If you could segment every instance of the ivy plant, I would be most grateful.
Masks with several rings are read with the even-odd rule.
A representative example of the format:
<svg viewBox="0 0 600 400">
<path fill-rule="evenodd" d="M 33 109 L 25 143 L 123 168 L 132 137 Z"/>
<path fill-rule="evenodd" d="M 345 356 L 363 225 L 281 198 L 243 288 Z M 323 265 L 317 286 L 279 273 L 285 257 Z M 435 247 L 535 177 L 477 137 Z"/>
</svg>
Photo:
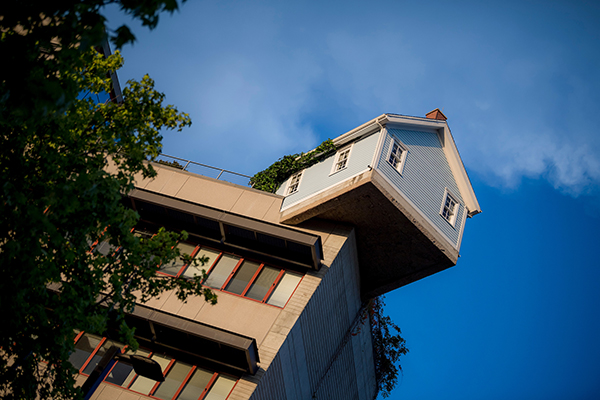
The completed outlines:
<svg viewBox="0 0 600 400">
<path fill-rule="evenodd" d="M 255 174 L 250 180 L 250 184 L 253 188 L 272 193 L 274 193 L 283 182 L 290 176 L 295 173 L 311 166 L 319 162 L 337 150 L 336 147 L 331 139 L 327 139 L 316 148 L 308 153 L 304 153 L 285 155 L 266 169 Z"/>
</svg>

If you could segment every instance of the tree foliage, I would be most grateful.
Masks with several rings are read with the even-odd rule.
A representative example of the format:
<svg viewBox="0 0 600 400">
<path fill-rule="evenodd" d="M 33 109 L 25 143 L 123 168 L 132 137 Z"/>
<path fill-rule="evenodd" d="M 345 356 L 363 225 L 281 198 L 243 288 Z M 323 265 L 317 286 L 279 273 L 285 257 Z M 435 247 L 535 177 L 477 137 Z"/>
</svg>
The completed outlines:
<svg viewBox="0 0 600 400">
<path fill-rule="evenodd" d="M 272 193 L 274 193 L 283 182 L 290 176 L 295 173 L 311 166 L 317 163 L 327 157 L 337 149 L 330 138 L 322 143 L 315 149 L 307 153 L 293 154 L 284 156 L 264 170 L 257 173 L 250 180 L 250 184 L 253 188 Z"/>
<path fill-rule="evenodd" d="M 388 397 L 396 385 L 398 380 L 398 373 L 402 371 L 399 361 L 400 356 L 407 354 L 409 350 L 405 345 L 405 339 L 400 336 L 401 332 L 400 328 L 392 321 L 390 317 L 384 314 L 383 308 L 385 305 L 382 295 L 372 300 L 370 306 L 370 315 L 377 384 L 378 390 L 384 397 Z"/>
<path fill-rule="evenodd" d="M 102 333 L 110 329 L 116 339 L 136 348 L 133 334 L 124 321 L 124 313 L 132 310 L 135 302 L 143 302 L 167 290 L 174 290 L 181 300 L 192 294 L 203 296 L 213 304 L 217 299 L 211 291 L 200 286 L 201 276 L 191 280 L 163 278 L 156 274 L 158 266 L 179 256 L 175 243 L 185 237 L 185 233 L 161 232 L 151 239 L 142 239 L 131 233 L 139 215 L 124 205 L 123 198 L 133 187 L 133 177 L 153 177 L 155 172 L 147 161 L 156 157 L 161 149 L 161 129 L 180 130 L 191 123 L 189 116 L 163 104 L 164 95 L 154 90 L 153 81 L 147 76 L 138 82 L 130 81 L 123 91 L 123 101 L 98 104 L 90 97 L 113 90 L 109 73 L 121 67 L 122 59 L 118 53 L 106 58 L 93 49 L 106 37 L 101 7 L 109 1 L 36 1 L 18 0 L 4 5 L 0 21 L 0 52 L 3 56 L 0 85 L 0 270 L 2 274 L 0 302 L 4 322 L 0 326 L 0 394 L 5 399 L 57 398 L 72 399 L 82 395 L 74 387 L 74 371 L 67 360 L 74 347 L 74 329 Z M 177 8 L 175 0 L 121 1 L 121 8 L 152 28 L 156 24 L 159 11 Z M 131 41 L 132 36 L 124 27 L 111 35 L 118 45 Z M 107 241 L 113 247 L 107 254 L 90 250 L 97 241 Z"/>
<path fill-rule="evenodd" d="M 5 0 L 0 14 L 0 30 L 2 37 L 0 44 L 0 53 L 3 59 L 0 68 L 0 104 L 3 120 L 9 118 L 14 122 L 24 122 L 31 118 L 38 118 L 57 112 L 63 112 L 70 103 L 75 100 L 79 93 L 77 83 L 70 79 L 65 79 L 65 74 L 75 70 L 81 70 L 90 63 L 90 56 L 87 50 L 100 45 L 109 38 L 119 48 L 125 44 L 134 42 L 135 36 L 125 24 L 113 31 L 107 31 L 106 18 L 102 13 L 107 5 L 117 5 L 122 12 L 141 22 L 143 26 L 153 28 L 157 25 L 161 11 L 173 12 L 179 8 L 179 0 L 63 0 L 59 1 L 37 0 Z"/>
</svg>

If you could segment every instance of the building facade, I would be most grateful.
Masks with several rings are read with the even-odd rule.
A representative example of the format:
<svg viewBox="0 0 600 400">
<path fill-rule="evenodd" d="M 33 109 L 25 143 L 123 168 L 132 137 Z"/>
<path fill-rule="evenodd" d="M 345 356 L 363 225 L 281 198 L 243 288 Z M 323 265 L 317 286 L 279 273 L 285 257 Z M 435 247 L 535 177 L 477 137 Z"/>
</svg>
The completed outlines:
<svg viewBox="0 0 600 400">
<path fill-rule="evenodd" d="M 166 293 L 137 308 L 127 322 L 135 327 L 141 355 L 155 359 L 162 367 L 166 378 L 161 384 L 136 375 L 130 366 L 119 362 L 96 391 L 93 399 L 288 399 L 374 399 L 377 387 L 369 320 L 364 318 L 367 300 L 456 264 L 466 218 L 481 212 L 443 113 L 436 110 L 424 118 L 385 114 L 334 139 L 338 152 L 292 176 L 273 194 L 159 164 L 155 165 L 158 175 L 152 180 L 139 179 L 128 200 L 141 217 L 136 234 L 148 237 L 161 227 L 189 232 L 189 238 L 177 246 L 192 257 L 208 257 L 206 285 L 218 292 L 218 304 L 210 305 L 197 297 L 182 303 L 174 293 Z M 104 338 L 80 332 L 71 361 L 80 371 L 82 382 L 112 342 Z M 160 267 L 159 274 L 184 278 L 196 274 L 194 267 L 176 262 Z"/>
</svg>

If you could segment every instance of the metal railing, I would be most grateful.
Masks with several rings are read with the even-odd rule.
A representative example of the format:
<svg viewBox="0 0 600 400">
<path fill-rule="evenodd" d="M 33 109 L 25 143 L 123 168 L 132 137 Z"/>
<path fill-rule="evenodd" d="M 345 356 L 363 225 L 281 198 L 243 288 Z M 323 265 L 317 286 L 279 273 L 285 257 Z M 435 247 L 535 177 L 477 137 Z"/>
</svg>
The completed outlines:
<svg viewBox="0 0 600 400">
<path fill-rule="evenodd" d="M 215 167 L 169 155 L 164 154 L 160 154 L 154 162 L 159 164 L 168 166 L 186 171 L 213 178 L 218 180 L 222 180 L 240 185 L 250 186 L 250 182 L 251 176 L 246 175 L 220 168 Z"/>
</svg>

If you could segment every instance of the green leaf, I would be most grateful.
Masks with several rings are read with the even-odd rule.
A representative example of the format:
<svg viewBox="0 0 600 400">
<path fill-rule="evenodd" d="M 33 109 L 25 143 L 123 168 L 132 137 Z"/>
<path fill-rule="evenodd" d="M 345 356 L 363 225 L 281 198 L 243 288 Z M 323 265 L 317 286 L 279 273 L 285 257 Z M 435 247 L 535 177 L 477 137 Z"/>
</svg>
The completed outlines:
<svg viewBox="0 0 600 400">
<path fill-rule="evenodd" d="M 201 286 L 200 280 L 164 279 L 156 274 L 159 265 L 180 256 L 175 244 L 186 234 L 162 232 L 151 240 L 141 240 L 130 232 L 140 215 L 123 205 L 122 198 L 133 188 L 133 175 L 154 176 L 155 172 L 148 162 L 160 153 L 162 136 L 167 130 L 180 130 L 192 123 L 189 116 L 164 103 L 164 95 L 154 90 L 154 82 L 147 76 L 138 81 L 130 81 L 123 91 L 123 103 L 96 104 L 89 96 L 112 90 L 110 74 L 122 66 L 123 60 L 119 53 L 105 57 L 92 48 L 101 44 L 105 36 L 105 19 L 100 12 L 103 1 L 87 0 L 57 2 L 12 2 L 0 19 L 0 54 L 4 56 L 0 88 L 0 262 L 3 276 L 0 289 L 0 306 L 8 323 L 0 325 L 0 391 L 4 399 L 74 399 L 82 396 L 74 384 L 74 371 L 67 360 L 74 347 L 74 329 L 100 333 L 113 328 L 122 342 L 135 347 L 133 332 L 124 321 L 124 313 L 131 311 L 135 305 L 167 290 L 174 290 L 181 299 L 197 294 L 210 303 L 217 301 L 215 294 Z M 152 22 L 160 10 L 173 10 L 173 0 L 159 1 L 144 1 L 138 18 Z M 126 26 L 113 35 L 122 45 L 135 39 Z M 104 241 L 115 249 L 105 254 L 92 251 L 92 244 Z M 126 13 L 138 8 L 139 2 L 117 1 Z"/>
<path fill-rule="evenodd" d="M 323 160 L 337 150 L 331 139 L 327 139 L 311 152 L 298 154 L 286 155 L 281 158 L 266 169 L 257 173 L 251 178 L 249 183 L 253 188 L 271 193 L 275 193 L 281 184 L 290 176 Z"/>
</svg>

